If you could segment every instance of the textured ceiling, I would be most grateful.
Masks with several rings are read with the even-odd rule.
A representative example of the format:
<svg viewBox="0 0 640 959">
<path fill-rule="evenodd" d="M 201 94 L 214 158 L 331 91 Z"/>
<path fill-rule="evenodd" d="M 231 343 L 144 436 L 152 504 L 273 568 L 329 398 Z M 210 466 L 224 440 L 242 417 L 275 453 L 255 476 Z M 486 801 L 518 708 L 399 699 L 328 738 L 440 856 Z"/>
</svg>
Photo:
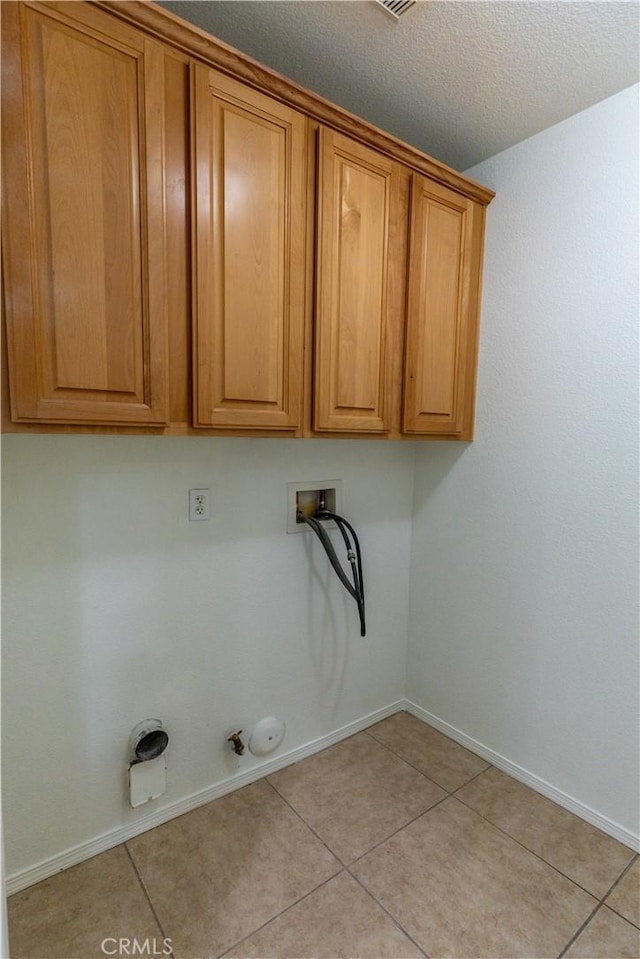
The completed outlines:
<svg viewBox="0 0 640 959">
<path fill-rule="evenodd" d="M 167 0 L 161 5 L 307 87 L 461 171 L 638 81 L 639 0 L 421 0 L 397 22 L 371 0 Z"/>
</svg>

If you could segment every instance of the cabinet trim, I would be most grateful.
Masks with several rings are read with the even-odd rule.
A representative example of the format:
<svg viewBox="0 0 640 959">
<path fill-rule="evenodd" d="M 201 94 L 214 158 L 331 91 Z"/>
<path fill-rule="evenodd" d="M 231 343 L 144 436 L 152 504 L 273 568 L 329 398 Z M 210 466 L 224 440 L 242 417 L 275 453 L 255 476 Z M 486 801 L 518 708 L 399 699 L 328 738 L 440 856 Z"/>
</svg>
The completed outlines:
<svg viewBox="0 0 640 959">
<path fill-rule="evenodd" d="M 84 5 L 26 3 L 5 6 L 3 13 L 3 48 L 5 184 L 10 183 L 12 201 L 3 212 L 3 267 L 5 274 L 7 349 L 12 374 L 9 378 L 12 416 L 18 422 L 82 423 L 165 426 L 168 419 L 168 359 L 164 256 L 165 230 L 164 224 L 163 127 L 162 101 L 164 57 L 159 43 L 98 11 L 88 22 Z M 141 145 L 132 176 L 131 196 L 140 198 L 131 215 L 131 235 L 139 244 L 139 255 L 132 266 L 132 300 L 138 312 L 131 322 L 131 369 L 111 382 L 105 373 L 104 382 L 67 380 L 56 346 L 52 294 L 45 262 L 51 243 L 43 209 L 38 206 L 37 195 L 44 185 L 32 158 L 36 128 L 27 67 L 31 53 L 29 29 L 57 23 L 60 36 L 69 36 L 98 49 L 109 48 L 129 58 L 135 72 L 138 92 L 135 115 Z M 66 341 L 73 339 L 67 328 Z"/>
<path fill-rule="evenodd" d="M 488 205 L 495 195 L 493 191 L 470 179 L 417 149 L 343 109 L 248 56 L 153 3 L 139 0 L 95 0 L 95 5 L 120 18 L 143 28 L 163 41 L 204 62 L 287 103 L 310 117 L 368 145 L 407 165 L 428 177 L 484 205 Z"/>
<path fill-rule="evenodd" d="M 302 114 L 197 62 L 192 66 L 193 254 L 193 348 L 194 426 L 236 429 L 266 428 L 292 431 L 301 427 L 303 341 L 305 321 L 306 151 L 307 120 Z M 247 189 L 246 175 L 251 168 L 254 179 L 259 150 L 267 150 L 262 191 Z M 228 150 L 238 166 L 227 169 Z"/>
<path fill-rule="evenodd" d="M 315 378 L 314 426 L 317 431 L 389 432 L 390 428 L 387 389 L 387 367 L 393 348 L 389 327 L 389 280 L 397 252 L 389 241 L 398 201 L 398 166 L 387 157 L 322 126 L 318 132 Z M 369 270 L 377 258 L 379 269 L 371 278 Z"/>
<path fill-rule="evenodd" d="M 461 438 L 470 438 L 473 421 L 473 397 L 477 351 L 479 274 L 482 239 L 483 208 L 467 199 L 414 173 L 412 180 L 410 243 L 408 269 L 407 325 L 406 329 L 403 431 L 410 434 L 453 434 Z M 433 234 L 430 230 L 432 218 L 437 225 Z"/>
</svg>

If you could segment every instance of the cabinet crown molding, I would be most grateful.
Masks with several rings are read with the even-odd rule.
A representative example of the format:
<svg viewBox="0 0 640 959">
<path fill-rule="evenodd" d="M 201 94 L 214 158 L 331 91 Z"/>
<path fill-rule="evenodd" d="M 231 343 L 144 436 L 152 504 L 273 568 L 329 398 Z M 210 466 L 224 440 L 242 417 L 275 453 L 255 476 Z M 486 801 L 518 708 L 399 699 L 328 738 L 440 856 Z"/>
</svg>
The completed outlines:
<svg viewBox="0 0 640 959">
<path fill-rule="evenodd" d="M 494 192 L 401 140 L 343 109 L 310 90 L 173 14 L 150 0 L 94 0 L 95 5 L 126 21 L 136 25 L 189 56 L 245 82 L 303 112 L 308 116 L 390 156 L 432 179 L 486 206 L 495 196 Z"/>
</svg>

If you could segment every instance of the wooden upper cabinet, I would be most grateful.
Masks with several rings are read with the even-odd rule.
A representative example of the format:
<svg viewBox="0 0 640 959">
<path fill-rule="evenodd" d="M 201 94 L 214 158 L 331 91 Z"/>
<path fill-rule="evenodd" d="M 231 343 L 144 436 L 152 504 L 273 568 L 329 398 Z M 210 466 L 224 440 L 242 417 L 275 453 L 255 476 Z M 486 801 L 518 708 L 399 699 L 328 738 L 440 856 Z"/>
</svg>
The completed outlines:
<svg viewBox="0 0 640 959">
<path fill-rule="evenodd" d="M 195 280 L 194 285 L 194 396 L 195 426 L 295 430 L 301 425 L 303 356 L 306 298 L 306 117 L 282 103 L 200 64 L 193 65 L 193 111 Z"/>
<path fill-rule="evenodd" d="M 389 158 L 349 138 L 322 127 L 319 131 L 318 173 L 314 427 L 318 430 L 379 433 L 389 430 L 389 399 L 386 373 L 390 351 L 395 348 L 390 335 L 391 325 L 389 321 L 391 270 L 404 270 L 404 263 L 390 239 L 394 219 L 397 215 L 399 185 L 397 164 Z"/>
<path fill-rule="evenodd" d="M 11 4 L 2 4 L 4 187 L 3 239 L 9 373 L 12 419 L 27 422 L 163 425 L 167 418 L 167 329 L 164 280 L 163 145 L 163 52 L 160 44 L 95 8 L 83 3 Z"/>
<path fill-rule="evenodd" d="M 146 3 L 23 0 L 2 3 L 2 274 L 12 430 L 132 428 L 306 436 L 439 437 L 472 438 L 484 211 L 493 193 L 413 149 Z"/>
<path fill-rule="evenodd" d="M 476 362 L 479 279 L 482 247 L 483 209 L 479 204 L 414 172 L 412 186 L 403 416 L 403 432 L 420 434 L 453 434 L 469 439 L 472 433 Z"/>
</svg>

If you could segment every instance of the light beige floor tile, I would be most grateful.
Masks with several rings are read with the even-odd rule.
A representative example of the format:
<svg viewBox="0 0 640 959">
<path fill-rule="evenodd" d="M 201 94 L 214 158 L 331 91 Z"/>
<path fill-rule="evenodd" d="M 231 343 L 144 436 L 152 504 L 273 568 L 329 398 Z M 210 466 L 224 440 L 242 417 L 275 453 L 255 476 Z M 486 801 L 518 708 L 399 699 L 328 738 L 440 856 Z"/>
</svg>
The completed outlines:
<svg viewBox="0 0 640 959">
<path fill-rule="evenodd" d="M 58 874 L 10 897 L 8 901 L 9 936 L 12 959 L 86 959 L 105 956 L 102 946 L 103 940 L 110 939 L 105 945 L 106 950 L 116 949 L 113 940 L 136 939 L 142 946 L 147 939 L 149 952 L 153 946 L 160 952 L 163 948 L 163 937 L 125 849 L 120 846 Z"/>
<path fill-rule="evenodd" d="M 596 900 L 451 796 L 374 850 L 353 866 L 354 873 L 432 959 L 517 957 L 543 959 L 557 956 L 596 906 Z"/>
<path fill-rule="evenodd" d="M 391 749 L 447 791 L 454 791 L 489 766 L 487 762 L 426 724 L 405 712 L 400 712 L 369 728 L 366 732 Z"/>
<path fill-rule="evenodd" d="M 280 771 L 269 777 L 272 784 L 343 862 L 349 863 L 447 795 L 442 790 L 366 734 L 361 733 L 322 752 Z"/>
<path fill-rule="evenodd" d="M 343 873 L 334 878 L 239 945 L 226 955 L 225 959 L 316 959 L 422 959 L 423 954 L 350 875 Z"/>
<path fill-rule="evenodd" d="M 338 862 L 283 801 L 266 781 L 262 780 L 158 827 L 130 841 L 128 845 L 154 907 L 167 935 L 172 938 L 177 959 L 207 959 L 218 956 L 339 871 Z"/>
<path fill-rule="evenodd" d="M 606 901 L 607 905 L 631 922 L 640 927 L 640 860 L 639 858 L 610 894 Z"/>
<path fill-rule="evenodd" d="M 598 898 L 603 896 L 634 856 L 633 851 L 540 794 L 496 769 L 491 768 L 456 793 L 456 797 L 523 844 Z"/>
<path fill-rule="evenodd" d="M 565 959 L 637 959 L 640 954 L 640 930 L 603 905 L 598 911 L 565 954 Z"/>
</svg>

